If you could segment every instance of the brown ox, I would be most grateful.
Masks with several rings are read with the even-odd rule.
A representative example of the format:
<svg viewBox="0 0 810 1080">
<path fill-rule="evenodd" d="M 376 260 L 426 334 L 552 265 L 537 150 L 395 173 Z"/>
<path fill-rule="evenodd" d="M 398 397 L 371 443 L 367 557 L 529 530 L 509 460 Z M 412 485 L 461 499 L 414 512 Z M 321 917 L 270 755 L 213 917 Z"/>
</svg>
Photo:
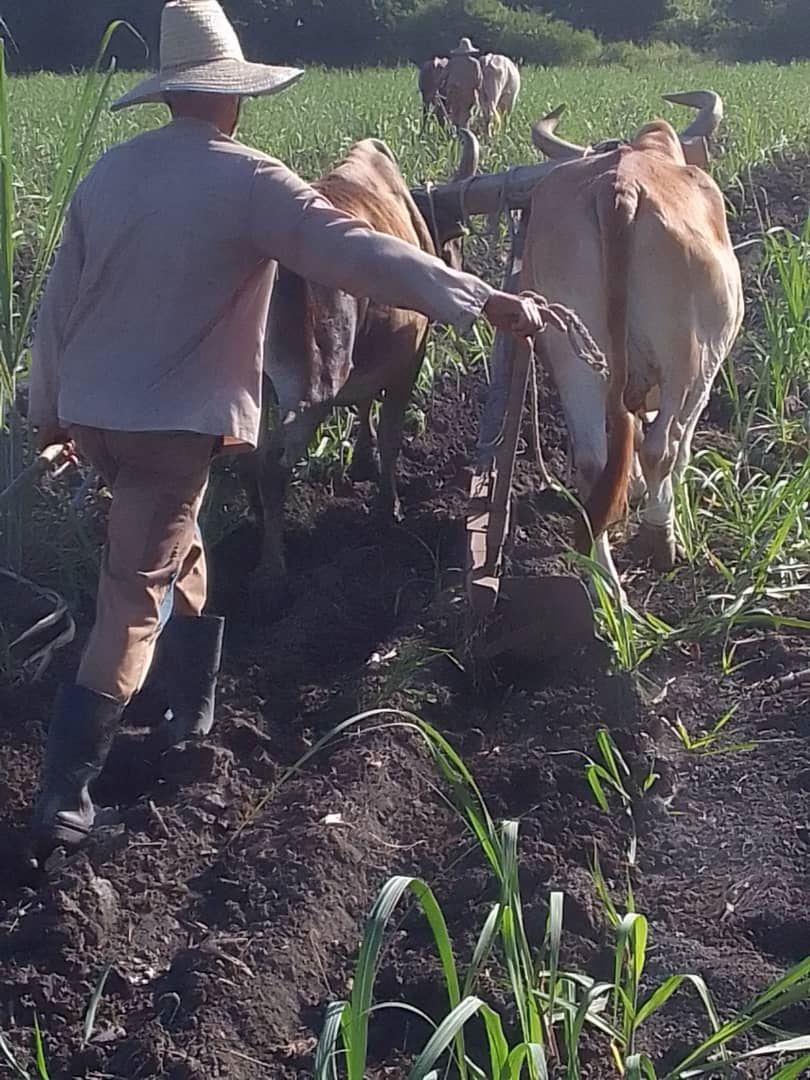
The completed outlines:
<svg viewBox="0 0 810 1080">
<path fill-rule="evenodd" d="M 481 58 L 482 85 L 479 97 L 484 134 L 489 135 L 494 121 L 503 119 L 511 114 L 521 88 L 521 77 L 517 65 L 508 57 L 497 54 L 487 54 Z"/>
<path fill-rule="evenodd" d="M 428 330 L 428 318 L 414 312 L 386 307 L 307 281 L 280 265 L 268 317 L 265 356 L 265 405 L 275 392 L 278 422 L 269 433 L 266 421 L 262 425 L 262 443 L 245 475 L 254 514 L 264 527 L 259 578 L 276 579 L 284 574 L 283 507 L 290 470 L 306 453 L 317 428 L 336 405 L 357 405 L 360 423 L 351 469 L 354 479 L 368 479 L 377 474 L 371 418 L 372 402 L 383 395 L 377 439 L 380 461 L 380 500 L 386 513 L 399 516 L 396 470 L 406 409 L 422 363 Z M 422 211 L 407 188 L 389 148 L 369 138 L 354 145 L 344 161 L 314 185 L 333 205 L 371 226 L 434 254 L 438 251 L 451 263 L 459 261 L 453 240 L 462 234 L 463 222 L 452 222 L 447 206 L 431 212 L 432 202 L 424 192 Z M 455 179 L 463 179 L 476 171 L 478 156 L 477 142 L 465 132 L 464 151 Z M 435 244 L 429 223 L 437 228 Z"/>
<path fill-rule="evenodd" d="M 723 114 L 719 96 L 706 91 L 668 97 L 701 110 L 680 138 L 669 124 L 659 119 L 643 127 L 631 142 L 583 149 L 554 135 L 560 109 L 534 126 L 533 141 L 548 157 L 566 160 L 538 184 L 533 193 L 521 286 L 576 309 L 605 355 L 609 378 L 578 358 L 565 336 L 548 334 L 541 339 L 544 358 L 558 388 L 567 422 L 577 489 L 584 500 L 596 546 L 596 557 L 619 586 L 605 530 L 625 513 L 631 470 L 646 496 L 640 539 L 658 568 L 671 568 L 676 556 L 672 486 L 688 462 L 694 431 L 715 377 L 738 332 L 743 314 L 741 275 L 728 234 L 723 197 L 717 185 L 696 163 L 707 165 L 706 140 Z M 581 536 L 581 546 L 589 548 L 589 537 Z M 646 414 L 655 411 L 655 418 L 648 425 Z"/>
<path fill-rule="evenodd" d="M 434 115 L 443 127 L 447 122 L 448 116 L 446 98 L 446 82 L 448 62 L 447 58 L 435 57 L 419 67 L 418 85 L 423 104 L 422 125 L 424 130 L 430 115 Z"/>
</svg>

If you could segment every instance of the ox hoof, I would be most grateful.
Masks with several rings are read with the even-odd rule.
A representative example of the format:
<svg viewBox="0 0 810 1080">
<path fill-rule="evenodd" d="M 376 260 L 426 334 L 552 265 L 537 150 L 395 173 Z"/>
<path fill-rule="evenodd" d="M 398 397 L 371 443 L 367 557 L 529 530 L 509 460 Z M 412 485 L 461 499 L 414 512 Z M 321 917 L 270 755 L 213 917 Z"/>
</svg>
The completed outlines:
<svg viewBox="0 0 810 1080">
<path fill-rule="evenodd" d="M 673 532 L 668 527 L 654 526 L 643 522 L 637 537 L 636 546 L 640 559 L 649 561 L 656 570 L 663 572 L 672 570 L 675 566 L 682 553 L 676 543 Z"/>
<path fill-rule="evenodd" d="M 352 481 L 357 483 L 377 481 L 379 478 L 379 468 L 372 453 L 367 453 L 359 456 L 355 455 L 352 460 L 349 470 L 349 477 Z"/>
</svg>

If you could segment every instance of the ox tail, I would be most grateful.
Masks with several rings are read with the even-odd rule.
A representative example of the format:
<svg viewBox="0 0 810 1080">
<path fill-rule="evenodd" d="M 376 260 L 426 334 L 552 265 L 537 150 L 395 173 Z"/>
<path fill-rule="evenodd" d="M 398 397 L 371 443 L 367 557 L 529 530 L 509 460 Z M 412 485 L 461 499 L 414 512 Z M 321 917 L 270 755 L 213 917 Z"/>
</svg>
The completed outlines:
<svg viewBox="0 0 810 1080">
<path fill-rule="evenodd" d="M 638 209 L 639 193 L 635 186 L 611 184 L 598 194 L 596 209 L 601 239 L 606 297 L 609 378 L 606 412 L 608 446 L 606 465 L 587 499 L 586 508 L 593 537 L 597 538 L 612 524 L 623 517 L 626 512 L 629 480 L 634 452 L 634 421 L 624 402 L 628 378 L 628 298 L 632 227 Z M 583 525 L 582 548 L 589 551 L 591 539 Z"/>
</svg>

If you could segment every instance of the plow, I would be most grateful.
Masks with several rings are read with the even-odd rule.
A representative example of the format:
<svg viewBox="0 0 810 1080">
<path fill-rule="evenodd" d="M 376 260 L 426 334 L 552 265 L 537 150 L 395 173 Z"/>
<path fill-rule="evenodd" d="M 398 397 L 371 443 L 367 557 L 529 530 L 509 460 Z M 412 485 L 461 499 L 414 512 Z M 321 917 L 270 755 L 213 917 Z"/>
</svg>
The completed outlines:
<svg viewBox="0 0 810 1080">
<path fill-rule="evenodd" d="M 524 414 L 529 404 L 530 436 L 533 463 L 539 474 L 542 490 L 555 488 L 543 458 L 538 411 L 538 359 L 534 344 L 497 332 L 490 357 L 491 379 L 481 418 L 475 463 L 469 489 L 466 522 L 466 592 L 474 659 L 492 663 L 506 657 L 529 664 L 570 655 L 594 640 L 595 627 L 591 602 L 583 583 L 573 575 L 550 575 L 538 577 L 510 577 L 504 574 L 505 554 L 513 520 L 514 476 Z M 531 210 L 527 207 L 509 210 L 510 243 L 502 289 L 518 293 L 526 231 Z M 562 324 L 545 332 L 585 333 L 574 313 L 557 306 L 549 310 Z"/>
<path fill-rule="evenodd" d="M 507 659 L 527 664 L 568 656 L 592 643 L 595 637 L 594 613 L 589 595 L 580 579 L 570 574 L 512 578 L 506 573 L 507 551 L 513 519 L 514 477 L 524 417 L 529 407 L 531 451 L 543 488 L 555 489 L 544 462 L 540 439 L 537 387 L 538 357 L 535 343 L 523 342 L 499 331 L 494 338 L 489 365 L 490 381 L 482 411 L 465 521 L 465 588 L 468 611 L 468 636 L 473 660 L 488 664 Z M 535 186 L 555 167 L 551 162 L 516 166 L 504 172 L 478 175 L 427 188 L 431 205 L 460 206 L 459 218 L 506 216 L 509 228 L 502 290 L 519 293 L 524 244 L 531 212 L 530 203 Z M 576 313 L 558 305 L 551 305 L 549 333 L 566 332 L 576 352 L 604 360 Z M 418 205 L 424 205 L 426 188 L 412 191 Z M 476 145 L 471 132 L 461 131 L 462 143 Z"/>
<path fill-rule="evenodd" d="M 36 682 L 48 668 L 56 650 L 70 643 L 75 635 L 75 624 L 65 599 L 53 590 L 42 586 L 8 568 L 0 568 L 0 646 L 3 655 L 2 669 L 10 676 L 26 675 Z M 47 475 L 58 476 L 71 464 L 64 444 L 55 444 L 44 449 L 0 494 L 0 512 L 4 511 L 20 494 Z"/>
</svg>

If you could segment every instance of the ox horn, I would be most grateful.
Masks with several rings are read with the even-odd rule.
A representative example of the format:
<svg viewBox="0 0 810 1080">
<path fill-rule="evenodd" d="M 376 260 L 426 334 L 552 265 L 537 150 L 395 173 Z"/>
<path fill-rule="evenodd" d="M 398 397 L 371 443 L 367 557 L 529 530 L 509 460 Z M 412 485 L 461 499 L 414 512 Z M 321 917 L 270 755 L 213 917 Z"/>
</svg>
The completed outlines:
<svg viewBox="0 0 810 1080">
<path fill-rule="evenodd" d="M 583 157 L 587 152 L 586 148 L 559 138 L 555 132 L 560 117 L 567 106 L 562 104 L 532 125 L 532 139 L 533 145 L 550 159 L 569 159 Z"/>
<path fill-rule="evenodd" d="M 458 135 L 461 146 L 461 154 L 457 168 L 450 182 L 460 182 L 475 176 L 477 172 L 480 160 L 480 145 L 478 140 L 471 130 L 464 128 L 459 128 Z"/>
<path fill-rule="evenodd" d="M 697 137 L 707 138 L 713 134 L 723 117 L 723 103 L 721 97 L 713 91 L 701 90 L 700 91 L 682 92 L 663 95 L 663 99 L 671 103 L 687 106 L 698 110 L 698 114 L 695 118 L 680 134 L 681 140 L 690 139 Z"/>
</svg>

